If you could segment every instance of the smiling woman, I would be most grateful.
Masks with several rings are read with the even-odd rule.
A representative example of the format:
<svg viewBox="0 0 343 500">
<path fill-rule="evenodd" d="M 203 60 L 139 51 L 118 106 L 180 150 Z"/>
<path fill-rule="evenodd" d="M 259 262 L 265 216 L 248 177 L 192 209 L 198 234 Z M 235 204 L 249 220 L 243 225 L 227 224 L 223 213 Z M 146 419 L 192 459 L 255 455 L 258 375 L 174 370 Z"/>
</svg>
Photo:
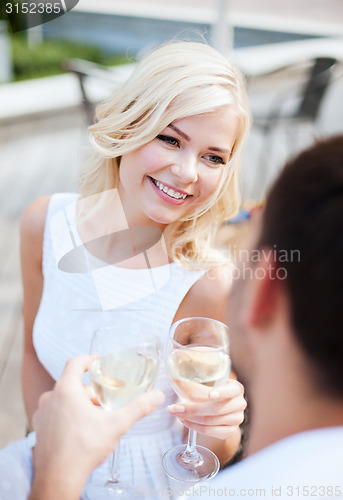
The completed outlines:
<svg viewBox="0 0 343 500">
<path fill-rule="evenodd" d="M 154 179 L 174 190 L 188 193 L 185 185 L 191 181 L 178 180 L 175 186 L 170 180 L 176 170 L 183 170 L 183 176 L 194 175 L 191 170 L 198 172 L 199 165 L 222 166 L 222 174 L 213 191 L 193 205 L 186 197 L 185 211 L 177 215 L 173 222 L 170 218 L 164 235 L 170 257 L 188 267 L 199 267 L 222 259 L 211 247 L 216 230 L 222 221 L 236 214 L 240 200 L 238 182 L 241 157 L 248 132 L 250 119 L 244 83 L 240 74 L 224 57 L 207 45 L 193 42 L 174 42 L 165 44 L 148 55 L 139 63 L 127 83 L 109 99 L 97 108 L 97 123 L 90 127 L 90 138 L 95 148 L 95 153 L 83 168 L 80 185 L 81 195 L 86 196 L 118 186 L 121 163 L 125 155 L 139 150 L 157 139 L 165 144 L 166 151 L 177 150 L 179 159 L 170 169 L 170 174 Z M 202 159 L 200 164 L 189 154 L 191 149 L 193 154 Z M 156 155 L 166 154 L 162 149 Z M 158 160 L 154 158 L 154 166 Z"/>
<path fill-rule="evenodd" d="M 211 244 L 219 224 L 236 213 L 239 203 L 238 178 L 242 152 L 248 131 L 249 119 L 245 89 L 240 75 L 222 55 L 205 44 L 189 42 L 172 42 L 156 49 L 141 60 L 127 82 L 109 99 L 97 107 L 97 122 L 88 129 L 94 152 L 81 170 L 80 193 L 62 193 L 37 200 L 24 211 L 21 224 L 25 335 L 23 365 L 23 392 L 29 423 L 38 404 L 39 396 L 59 379 L 68 358 L 88 352 L 93 331 L 99 328 L 115 325 L 122 329 L 123 337 L 137 331 L 155 332 L 163 347 L 167 341 L 170 324 L 179 319 L 192 316 L 206 316 L 224 322 L 231 281 L 231 269 L 222 265 L 227 259 Z M 240 442 L 240 425 L 246 405 L 241 384 L 233 378 L 208 396 L 207 401 L 174 405 L 175 396 L 162 366 L 156 384 L 166 395 L 165 405 L 141 421 L 123 438 L 120 465 L 120 478 L 124 482 L 157 492 L 155 498 L 164 497 L 171 483 L 161 468 L 161 458 L 167 449 L 181 443 L 184 434 L 175 418 L 197 431 L 204 445 L 214 450 L 222 463 L 232 459 Z M 32 466 L 31 455 L 33 435 L 9 447 L 0 457 L 18 465 L 0 472 L 13 487 L 5 499 L 26 499 Z M 91 484 L 100 484 L 107 479 L 109 462 L 105 461 L 88 479 Z M 12 474 L 20 474 L 24 478 L 21 485 Z"/>
</svg>

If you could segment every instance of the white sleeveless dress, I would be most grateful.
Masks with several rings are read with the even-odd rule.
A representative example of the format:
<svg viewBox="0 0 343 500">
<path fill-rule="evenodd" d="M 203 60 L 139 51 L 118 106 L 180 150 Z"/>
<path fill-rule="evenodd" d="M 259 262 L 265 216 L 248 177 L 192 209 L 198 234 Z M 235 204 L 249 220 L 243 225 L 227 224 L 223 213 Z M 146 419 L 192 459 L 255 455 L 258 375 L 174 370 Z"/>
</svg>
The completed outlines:
<svg viewBox="0 0 343 500">
<path fill-rule="evenodd" d="M 75 356 L 88 353 L 93 332 L 96 328 L 118 324 L 123 326 L 123 335 L 129 334 L 128 326 L 157 333 L 163 348 L 168 337 L 168 331 L 180 304 L 191 287 L 207 270 L 197 271 L 186 270 L 174 263 L 154 268 L 130 269 L 113 266 L 94 266 L 90 255 L 82 243 L 75 224 L 75 211 L 78 194 L 63 194 L 52 195 L 48 209 L 44 235 L 43 252 L 43 266 L 44 284 L 42 298 L 33 329 L 33 341 L 39 360 L 54 379 L 58 380 L 68 359 Z M 181 430 L 176 421 L 165 408 L 177 399 L 168 381 L 162 360 L 156 387 L 162 389 L 166 397 L 164 406 L 136 423 L 126 436 L 122 438 L 120 462 L 120 479 L 137 487 L 137 491 L 147 494 L 147 498 L 172 498 L 172 491 L 180 492 L 180 487 L 166 476 L 161 465 L 161 458 L 166 450 L 182 441 Z M 27 438 L 11 444 L 0 452 L 0 500 L 20 500 L 28 497 L 32 477 L 31 449 L 35 441 L 33 432 Z M 89 481 L 104 482 L 108 478 L 110 467 L 110 458 L 91 474 Z M 69 266 L 75 272 L 67 272 L 60 269 L 66 261 L 66 254 L 69 259 Z M 74 257 L 76 265 L 70 264 Z"/>
</svg>

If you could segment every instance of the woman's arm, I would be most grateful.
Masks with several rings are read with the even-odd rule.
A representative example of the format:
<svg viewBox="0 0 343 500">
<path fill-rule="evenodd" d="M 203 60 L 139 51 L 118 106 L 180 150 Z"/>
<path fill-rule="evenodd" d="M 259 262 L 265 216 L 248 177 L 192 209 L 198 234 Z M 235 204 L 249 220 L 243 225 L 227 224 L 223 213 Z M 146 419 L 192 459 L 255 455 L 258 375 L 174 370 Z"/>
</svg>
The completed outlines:
<svg viewBox="0 0 343 500">
<path fill-rule="evenodd" d="M 186 403 L 182 402 L 181 407 L 177 404 L 170 408 L 171 412 L 176 416 L 187 426 L 191 427 L 199 432 L 197 442 L 213 450 L 218 457 L 222 466 L 230 460 L 236 453 L 239 447 L 241 439 L 241 431 L 239 426 L 243 420 L 246 403 L 243 397 L 244 387 L 232 376 L 226 385 L 208 393 L 216 392 L 220 394 L 215 398 L 210 398 L 202 403 Z M 187 317 L 196 316 L 208 317 L 227 323 L 227 309 L 232 280 L 232 266 L 222 266 L 211 270 L 195 283 L 183 300 L 173 321 Z M 178 412 L 174 411 L 179 407 L 184 411 Z"/>
<path fill-rule="evenodd" d="M 42 261 L 42 250 L 45 221 L 49 198 L 48 196 L 37 200 L 27 207 L 23 213 L 21 219 L 20 233 L 21 237 L 21 245 L 20 249 L 23 290 L 24 343 L 22 371 L 22 387 L 24 400 L 29 426 L 32 430 L 32 416 L 38 405 L 38 400 L 41 394 L 46 391 L 52 389 L 54 381 L 39 362 L 33 345 L 32 336 L 33 325 L 39 306 L 41 298 L 43 286 Z"/>
</svg>

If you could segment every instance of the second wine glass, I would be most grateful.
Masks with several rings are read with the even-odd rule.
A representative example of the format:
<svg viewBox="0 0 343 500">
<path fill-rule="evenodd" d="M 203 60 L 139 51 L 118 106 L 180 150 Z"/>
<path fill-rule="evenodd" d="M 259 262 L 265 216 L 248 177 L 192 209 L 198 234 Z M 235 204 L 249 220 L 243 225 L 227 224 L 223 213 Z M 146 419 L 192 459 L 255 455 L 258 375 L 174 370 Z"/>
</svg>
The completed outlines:
<svg viewBox="0 0 343 500">
<path fill-rule="evenodd" d="M 208 399 L 209 387 L 215 387 L 223 385 L 231 374 L 231 363 L 229 355 L 229 349 L 228 330 L 227 326 L 220 322 L 209 318 L 200 317 L 184 318 L 173 324 L 170 331 L 170 339 L 167 347 L 166 364 L 168 375 L 175 391 L 181 399 L 191 401 L 204 401 Z M 180 481 L 193 483 L 214 477 L 217 473 L 220 466 L 219 461 L 215 454 L 205 447 L 196 445 L 196 431 L 189 429 L 188 444 L 177 446 L 167 451 L 163 457 L 162 464 L 165 471 L 172 478 Z"/>
<path fill-rule="evenodd" d="M 92 339 L 90 353 L 96 356 L 89 369 L 90 378 L 101 406 L 106 410 L 113 410 L 121 407 L 136 397 L 154 386 L 158 374 L 159 354 L 159 342 L 157 337 L 152 334 L 133 330 L 124 332 L 121 327 L 109 327 L 96 330 Z M 130 499 L 139 495 L 136 488 L 119 480 L 119 468 L 120 444 L 119 442 L 112 456 L 112 465 L 111 476 L 105 484 L 97 484 L 91 483 L 85 488 L 86 500 L 117 499 Z"/>
</svg>

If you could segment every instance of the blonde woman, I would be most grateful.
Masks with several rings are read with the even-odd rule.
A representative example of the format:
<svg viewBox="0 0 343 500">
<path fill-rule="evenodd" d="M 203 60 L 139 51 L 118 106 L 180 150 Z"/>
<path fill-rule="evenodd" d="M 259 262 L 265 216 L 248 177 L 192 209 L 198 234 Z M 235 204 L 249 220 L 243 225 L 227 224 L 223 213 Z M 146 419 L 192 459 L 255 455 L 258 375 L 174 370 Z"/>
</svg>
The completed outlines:
<svg viewBox="0 0 343 500">
<path fill-rule="evenodd" d="M 244 85 L 238 72 L 223 56 L 205 44 L 189 42 L 172 42 L 159 47 L 142 59 L 127 82 L 109 99 L 97 107 L 95 123 L 89 130 L 94 153 L 81 172 L 80 194 L 60 194 L 38 200 L 28 207 L 22 217 L 22 269 L 24 289 L 25 338 L 23 368 L 23 387 L 25 404 L 30 425 L 40 395 L 58 381 L 68 358 L 88 352 L 93 331 L 100 326 L 119 324 L 123 326 L 123 335 L 130 335 L 130 328 L 156 331 L 165 344 L 171 323 L 183 317 L 206 316 L 225 321 L 230 287 L 230 268 L 226 266 L 224 256 L 213 249 L 213 239 L 220 222 L 236 214 L 239 203 L 238 178 L 242 152 L 249 126 L 249 115 Z M 184 439 L 178 421 L 199 431 L 199 442 L 213 449 L 224 465 L 235 453 L 240 441 L 240 430 L 245 404 L 242 385 L 232 379 L 223 387 L 210 393 L 208 401 L 201 403 L 177 403 L 162 365 L 156 385 L 166 394 L 166 404 L 134 426 L 123 440 L 120 461 L 120 479 L 145 491 L 156 491 L 156 497 L 166 495 L 168 480 L 161 467 L 161 457 L 166 450 Z M 89 481 L 101 481 L 107 479 L 109 463 L 105 463 L 93 472 Z M 15 449 L 22 447 L 28 459 L 32 439 L 31 435 Z"/>
</svg>

